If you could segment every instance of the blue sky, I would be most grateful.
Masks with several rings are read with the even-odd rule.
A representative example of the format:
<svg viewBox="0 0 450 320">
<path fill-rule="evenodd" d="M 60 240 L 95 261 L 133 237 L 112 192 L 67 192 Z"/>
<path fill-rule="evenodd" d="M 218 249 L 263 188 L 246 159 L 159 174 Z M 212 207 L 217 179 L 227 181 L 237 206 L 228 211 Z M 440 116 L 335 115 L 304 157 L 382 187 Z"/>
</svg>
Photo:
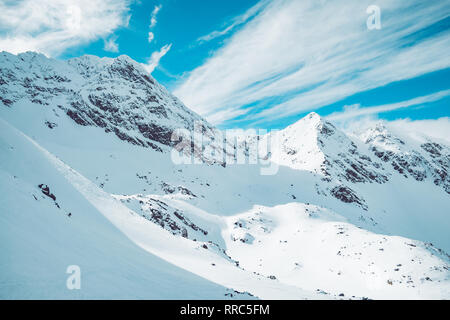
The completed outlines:
<svg viewBox="0 0 450 320">
<path fill-rule="evenodd" d="M 434 119 L 450 116 L 450 1 L 392 0 L 366 1 L 260 0 L 197 1 L 174 0 L 146 1 L 117 0 L 41 1 L 19 1 L 0 1 L 0 49 L 16 53 L 30 50 L 42 52 L 51 57 L 66 59 L 86 54 L 113 57 L 125 54 L 142 63 L 155 78 L 173 92 L 189 107 L 222 128 L 283 128 L 312 111 L 337 122 L 367 118 L 393 121 L 406 118 L 413 120 Z M 366 23 L 372 13 L 365 10 L 375 3 L 380 9 L 381 28 L 370 30 Z"/>
</svg>

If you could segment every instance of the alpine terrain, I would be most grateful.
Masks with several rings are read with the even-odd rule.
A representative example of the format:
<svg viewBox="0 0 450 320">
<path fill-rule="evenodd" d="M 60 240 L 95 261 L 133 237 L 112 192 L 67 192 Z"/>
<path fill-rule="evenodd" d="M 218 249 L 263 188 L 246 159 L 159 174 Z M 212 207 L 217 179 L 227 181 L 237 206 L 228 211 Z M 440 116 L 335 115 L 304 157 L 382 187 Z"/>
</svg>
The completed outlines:
<svg viewBox="0 0 450 320">
<path fill-rule="evenodd" d="M 449 143 L 421 135 L 402 132 L 382 122 L 361 132 L 345 132 L 313 112 L 283 130 L 258 135 L 246 132 L 246 139 L 232 139 L 188 108 L 154 79 L 140 64 L 125 55 L 114 59 L 87 56 L 61 61 L 31 52 L 15 55 L 2 51 L 0 60 L 0 299 L 80 299 L 355 299 L 450 299 L 450 151 Z M 67 283 L 69 266 L 78 266 L 81 273 L 80 290 L 69 290 Z M 246 159 L 244 164 L 235 163 L 240 156 Z"/>
</svg>

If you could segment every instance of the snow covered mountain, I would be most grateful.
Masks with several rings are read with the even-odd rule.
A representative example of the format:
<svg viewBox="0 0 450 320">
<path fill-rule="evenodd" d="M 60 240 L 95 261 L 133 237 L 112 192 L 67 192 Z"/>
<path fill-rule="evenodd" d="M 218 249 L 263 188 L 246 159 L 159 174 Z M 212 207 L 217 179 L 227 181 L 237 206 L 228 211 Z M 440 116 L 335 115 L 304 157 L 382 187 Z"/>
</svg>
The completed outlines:
<svg viewBox="0 0 450 320">
<path fill-rule="evenodd" d="M 428 138 L 401 137 L 401 133 L 392 133 L 380 122 L 373 128 L 369 128 L 364 132 L 349 136 L 313 112 L 296 123 L 279 132 L 274 133 L 277 143 L 272 151 L 273 160 L 280 164 L 299 170 L 307 170 L 322 175 L 324 181 L 335 182 L 342 185 L 332 190 L 331 194 L 345 202 L 352 202 L 367 210 L 364 199 L 358 197 L 351 188 L 354 184 L 365 183 L 385 184 L 394 176 L 399 174 L 417 181 L 431 181 L 450 195 L 450 180 L 449 170 L 450 160 L 450 148 L 444 144 L 435 142 Z M 269 139 L 272 134 L 268 134 L 263 139 Z"/>
<path fill-rule="evenodd" d="M 47 106 L 53 113 L 48 112 L 45 123 L 51 130 L 58 125 L 57 118 L 63 112 L 79 125 L 100 127 L 106 132 L 112 132 L 120 139 L 139 146 L 150 147 L 160 152 L 167 152 L 169 146 L 174 146 L 177 141 L 170 138 L 176 129 L 197 130 L 205 135 L 213 136 L 216 129 L 199 116 L 187 108 L 149 75 L 141 65 L 124 55 L 115 59 L 87 56 L 71 59 L 65 62 L 46 58 L 45 55 L 29 52 L 16 56 L 2 51 L 1 56 L 2 65 L 0 77 L 1 81 L 1 101 L 6 107 L 25 100 L 37 105 Z M 194 152 L 198 157 L 199 152 Z"/>
<path fill-rule="evenodd" d="M 260 175 L 261 164 L 233 164 L 227 162 L 231 141 L 224 141 L 222 133 L 189 109 L 160 85 L 137 63 L 124 55 L 114 59 L 85 56 L 65 61 L 52 60 L 35 53 L 13 55 L 3 52 L 0 56 L 0 239 L 1 246 L 0 298 L 264 298 L 311 299 L 450 298 L 449 216 L 450 200 L 450 148 L 445 142 L 399 132 L 382 123 L 363 132 L 348 134 L 314 113 L 280 131 L 247 139 L 247 154 L 253 144 L 265 144 L 269 138 L 278 142 L 271 146 L 269 159 L 280 166 L 276 175 Z M 193 139 L 187 148 L 197 162 L 180 164 L 172 162 L 171 151 L 179 146 L 179 132 Z M 82 272 L 81 290 L 67 290 L 65 269 L 70 265 L 79 265 Z M 205 147 L 197 138 L 198 134 L 210 142 Z"/>
<path fill-rule="evenodd" d="M 361 134 L 362 140 L 370 146 L 370 150 L 382 161 L 391 165 L 393 169 L 406 178 L 411 178 L 417 181 L 432 180 L 435 185 L 440 186 L 450 195 L 450 177 L 449 173 L 450 157 L 450 151 L 449 147 L 442 143 L 438 143 L 424 137 L 413 139 L 407 137 L 403 138 L 401 133 L 392 134 L 382 123 L 378 123 L 374 128 L 370 128 L 365 132 Z"/>
</svg>

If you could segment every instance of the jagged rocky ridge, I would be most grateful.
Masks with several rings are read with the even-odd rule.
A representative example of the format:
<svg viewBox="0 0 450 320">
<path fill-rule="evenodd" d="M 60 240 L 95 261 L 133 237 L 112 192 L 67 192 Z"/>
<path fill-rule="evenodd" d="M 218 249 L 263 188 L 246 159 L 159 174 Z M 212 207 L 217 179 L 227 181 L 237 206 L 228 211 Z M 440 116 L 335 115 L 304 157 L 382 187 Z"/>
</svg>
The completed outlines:
<svg viewBox="0 0 450 320">
<path fill-rule="evenodd" d="M 151 148 L 159 152 L 167 152 L 182 139 L 174 133 L 178 129 L 186 129 L 194 137 L 194 130 L 213 141 L 203 145 L 200 141 L 193 140 L 188 148 L 193 155 L 205 162 L 226 165 L 227 159 L 236 159 L 236 148 L 230 148 L 220 131 L 186 107 L 148 74 L 141 65 L 126 56 L 120 56 L 115 59 L 84 56 L 64 61 L 53 60 L 32 52 L 17 55 L 1 52 L 0 57 L 0 100 L 4 107 L 13 108 L 16 102 L 26 100 L 32 104 L 47 108 L 60 109 L 76 123 L 82 126 L 94 126 L 102 128 L 106 132 L 112 132 L 120 139 L 135 145 Z M 248 136 L 245 144 L 240 146 L 247 158 L 254 144 L 269 144 L 271 161 L 296 169 L 312 171 L 322 176 L 330 185 L 326 192 L 346 203 L 353 203 L 367 209 L 364 199 L 358 195 L 352 186 L 359 183 L 386 183 L 392 173 L 391 167 L 400 175 L 420 181 L 430 179 L 450 194 L 450 148 L 430 140 L 415 148 L 391 133 L 381 124 L 357 136 L 349 136 L 315 113 L 311 114 L 283 130 L 258 137 Z M 45 121 L 46 126 L 51 129 L 59 125 L 55 121 Z M 266 159 L 269 155 L 260 153 L 258 157 Z M 274 140 L 268 143 L 269 137 Z"/>
<path fill-rule="evenodd" d="M 15 55 L 3 51 L 0 55 L 0 101 L 4 106 L 12 108 L 17 101 L 27 99 L 33 104 L 58 108 L 62 110 L 79 125 L 101 127 L 106 132 L 112 132 L 120 139 L 139 146 L 152 148 L 160 152 L 167 151 L 167 147 L 176 146 L 180 139 L 175 133 L 181 128 L 193 133 L 194 129 L 209 137 L 215 136 L 216 129 L 201 117 L 184 106 L 179 100 L 160 85 L 147 73 L 141 65 L 124 54 L 115 59 L 87 55 L 63 61 L 48 59 L 44 55 L 31 52 Z M 207 158 L 202 158 L 201 145 L 192 143 L 190 152 L 205 162 L 215 162 Z M 221 145 L 213 143 L 209 145 L 219 153 L 223 152 Z M 58 124 L 45 122 L 50 129 Z"/>
<path fill-rule="evenodd" d="M 361 134 L 361 138 L 369 147 L 370 151 L 384 163 L 406 178 L 411 178 L 417 181 L 422 181 L 428 179 L 432 180 L 435 185 L 440 186 L 450 195 L 450 179 L 449 175 L 450 161 L 450 148 L 446 145 L 434 142 L 430 140 L 420 143 L 420 148 L 414 147 L 393 134 L 380 122 L 374 128 L 370 128 L 365 132 Z"/>
<path fill-rule="evenodd" d="M 179 247 L 187 243 L 193 246 L 195 261 L 199 257 L 206 259 L 209 269 L 193 270 L 208 276 L 218 264 L 217 255 L 262 279 L 273 281 L 269 287 L 300 280 L 298 286 L 304 288 L 304 279 L 316 274 L 316 268 L 303 269 L 311 256 L 306 252 L 314 242 L 317 248 L 311 261 L 325 257 L 320 275 L 337 272 L 333 281 L 324 281 L 311 289 L 340 294 L 328 284 L 350 279 L 345 277 L 352 273 L 334 269 L 335 258 L 345 257 L 351 266 L 360 263 L 354 274 L 364 273 L 372 258 L 381 259 L 376 263 L 391 271 L 388 286 L 403 286 L 412 269 L 418 272 L 406 286 L 410 289 L 423 283 L 441 281 L 448 271 L 444 252 L 442 261 L 430 260 L 424 265 L 422 259 L 432 252 L 431 245 L 382 235 L 401 235 L 446 245 L 445 236 L 434 238 L 422 233 L 420 224 L 445 235 L 445 218 L 441 219 L 447 196 L 449 152 L 446 144 L 426 138 L 416 141 L 380 125 L 358 134 L 348 134 L 317 114 L 312 113 L 285 129 L 265 136 L 252 136 L 243 146 L 248 157 L 253 144 L 264 143 L 271 135 L 279 141 L 270 147 L 271 160 L 281 165 L 279 175 L 263 178 L 250 166 L 177 166 L 170 161 L 171 142 L 163 137 L 180 127 L 192 131 L 195 121 L 205 124 L 202 130 L 216 139 L 213 148 L 223 153 L 222 137 L 219 131 L 183 106 L 132 60 L 124 56 L 114 59 L 103 59 L 87 56 L 62 62 L 31 53 L 15 56 L 4 53 L 0 55 L 0 116 L 23 132 L 90 180 L 94 185 L 85 190 L 85 197 L 100 193 L 97 206 L 107 214 L 122 206 L 121 217 L 136 217 L 153 226 L 154 241 L 144 243 L 151 248 L 158 248 L 160 239 L 164 250 L 156 252 L 164 256 L 164 251 L 172 239 Z M 8 167 L 8 162 L 21 162 L 29 150 L 24 148 L 20 154 L 21 140 L 9 139 L 6 128 L 0 138 L 3 159 L 0 172 L 5 194 L 12 196 L 21 195 L 30 201 L 25 209 L 39 207 L 43 210 L 33 218 L 44 218 L 42 212 L 52 213 L 50 222 L 62 216 L 70 227 L 83 215 L 80 206 L 68 203 L 74 191 L 55 183 L 51 173 L 42 176 L 40 167 L 36 167 L 39 176 L 28 186 L 22 182 L 28 177 L 14 166 Z M 433 212 L 403 206 L 402 201 L 372 191 L 394 190 L 403 183 L 413 180 L 415 190 L 432 189 L 419 200 L 434 206 Z M 215 161 L 201 155 L 202 146 L 194 144 L 192 149 L 198 158 L 209 164 Z M 118 200 L 110 206 L 102 207 L 108 196 Z M 279 260 L 292 274 L 292 280 L 279 267 Z M 192 260 L 176 260 L 182 267 L 192 265 Z M 72 135 L 82 139 L 92 139 L 92 144 L 73 140 Z M 399 261 L 394 251 L 411 258 Z M 103 142 L 109 147 L 95 151 Z M 257 262 L 253 251 L 256 247 L 259 251 Z M 369 236 L 364 228 L 376 233 Z M 11 208 L 21 208 L 18 201 Z M 280 226 L 279 217 L 286 219 Z M 362 242 L 360 237 L 370 237 Z M 352 227 L 345 219 L 359 228 Z"/>
<path fill-rule="evenodd" d="M 189 149 L 194 156 L 205 162 L 225 165 L 227 144 L 220 132 L 205 120 L 187 108 L 175 97 L 159 84 L 136 62 L 124 55 L 115 59 L 84 56 L 64 61 L 53 60 L 32 52 L 17 55 L 1 52 L 0 57 L 0 100 L 4 107 L 13 108 L 16 102 L 26 99 L 32 104 L 50 108 L 58 108 L 79 125 L 100 127 L 106 132 L 112 132 L 120 139 L 139 146 L 151 148 L 159 152 L 168 152 L 170 147 L 177 146 L 178 140 L 171 137 L 182 138 L 172 134 L 178 129 L 186 129 L 194 136 L 194 128 L 213 142 L 203 145 L 194 139 Z M 350 137 L 314 112 L 296 123 L 278 132 L 259 137 L 249 136 L 243 149 L 247 157 L 252 144 L 271 144 L 270 156 L 272 161 L 296 169 L 312 171 L 323 176 L 323 180 L 333 184 L 326 192 L 347 203 L 354 203 L 365 208 L 364 200 L 357 195 L 351 186 L 358 183 L 385 183 L 391 174 L 390 166 L 399 174 L 419 181 L 430 179 L 450 194 L 450 148 L 430 140 L 415 148 L 392 134 L 381 124 L 362 133 L 357 137 Z M 45 121 L 46 125 L 51 129 L 57 126 L 57 122 Z M 266 142 L 269 137 L 275 138 L 275 145 Z M 259 158 L 267 158 L 267 154 L 259 154 Z"/>
<path fill-rule="evenodd" d="M 429 180 L 449 193 L 450 178 L 448 174 L 450 163 L 450 148 L 442 143 L 433 142 L 428 138 L 424 138 L 427 142 L 421 142 L 420 147 L 416 143 L 406 142 L 389 131 L 381 122 L 374 127 L 350 136 L 337 128 L 330 122 L 313 112 L 292 125 L 278 132 L 268 134 L 262 138 L 263 143 L 271 137 L 273 145 L 271 152 L 273 161 L 295 169 L 312 171 L 322 176 L 322 180 L 331 184 L 326 192 L 346 203 L 353 203 L 367 210 L 366 202 L 353 188 L 359 184 L 364 183 L 373 183 L 382 184 L 388 182 L 392 176 L 397 174 L 420 181 Z"/>
</svg>

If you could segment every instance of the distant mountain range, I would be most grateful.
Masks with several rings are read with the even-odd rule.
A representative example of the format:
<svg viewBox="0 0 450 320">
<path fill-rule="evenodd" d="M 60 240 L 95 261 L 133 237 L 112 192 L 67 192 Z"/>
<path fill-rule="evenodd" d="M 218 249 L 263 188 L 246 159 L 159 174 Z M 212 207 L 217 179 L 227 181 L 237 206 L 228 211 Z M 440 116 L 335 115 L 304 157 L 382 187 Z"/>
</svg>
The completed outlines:
<svg viewBox="0 0 450 320">
<path fill-rule="evenodd" d="M 0 299 L 57 298 L 81 299 L 85 298 L 210 299 L 234 298 L 291 299 L 450 299 L 450 218 L 450 148 L 445 141 L 399 131 L 383 121 L 361 132 L 345 132 L 314 112 L 282 130 L 260 135 L 250 135 L 238 143 L 185 106 L 133 60 L 124 55 L 114 59 L 87 56 L 61 61 L 30 52 L 17 55 L 1 52 L 0 57 L 0 239 L 1 246 Z M 80 266 L 81 290 L 68 290 L 66 268 L 71 265 Z M 173 161 L 174 148 L 194 161 L 180 164 Z M 257 159 L 256 163 L 237 164 L 238 152 Z M 275 174 L 260 174 L 267 162 L 277 166 Z"/>
</svg>

